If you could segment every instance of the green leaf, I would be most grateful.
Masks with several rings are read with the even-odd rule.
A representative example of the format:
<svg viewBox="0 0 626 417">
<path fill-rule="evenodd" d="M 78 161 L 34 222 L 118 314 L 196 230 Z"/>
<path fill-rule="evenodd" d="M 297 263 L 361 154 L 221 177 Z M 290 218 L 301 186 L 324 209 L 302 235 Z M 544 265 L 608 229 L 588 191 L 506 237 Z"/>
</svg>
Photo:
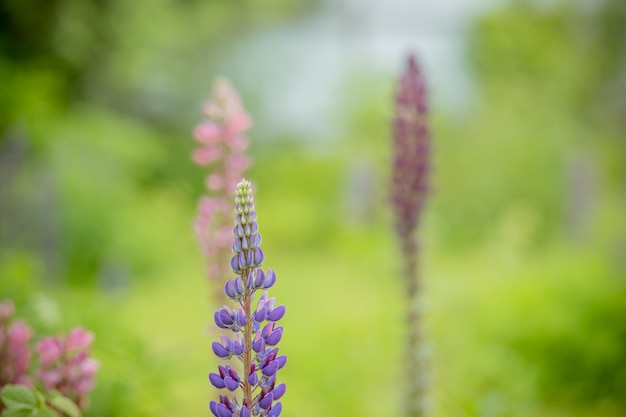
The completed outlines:
<svg viewBox="0 0 626 417">
<path fill-rule="evenodd" d="M 45 400 L 44 396 L 39 390 L 35 389 L 33 389 L 34 393 L 36 397 L 37 404 L 36 405 L 37 408 L 40 408 L 45 405 Z"/>
<path fill-rule="evenodd" d="M 39 410 L 35 417 L 59 417 L 59 415 L 56 411 L 46 406 Z"/>
<path fill-rule="evenodd" d="M 16 408 L 20 407 L 25 408 L 34 408 L 37 404 L 37 400 L 33 391 L 28 387 L 21 385 L 12 385 L 5 385 L 0 393 L 0 397 L 7 408 Z"/>
<path fill-rule="evenodd" d="M 64 396 L 57 392 L 50 393 L 50 397 L 49 401 L 52 406 L 63 413 L 71 417 L 80 417 L 81 415 L 80 409 L 78 407 L 72 400 Z"/>
<path fill-rule="evenodd" d="M 28 417 L 32 416 L 33 410 L 33 408 L 29 408 L 20 407 L 16 408 L 12 408 L 4 410 L 0 416 L 1 417 Z"/>
</svg>

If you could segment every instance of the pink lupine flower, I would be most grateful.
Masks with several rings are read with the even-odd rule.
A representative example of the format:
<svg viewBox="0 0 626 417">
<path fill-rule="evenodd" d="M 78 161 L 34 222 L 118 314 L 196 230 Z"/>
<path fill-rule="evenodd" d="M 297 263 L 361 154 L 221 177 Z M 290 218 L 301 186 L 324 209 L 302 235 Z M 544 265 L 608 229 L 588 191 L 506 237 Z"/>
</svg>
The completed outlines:
<svg viewBox="0 0 626 417">
<path fill-rule="evenodd" d="M 207 145 L 218 143 L 220 136 L 220 129 L 215 123 L 211 122 L 203 122 L 196 127 L 194 134 L 195 138 L 201 143 Z"/>
<path fill-rule="evenodd" d="M 31 337 L 31 330 L 26 324 L 20 321 L 11 322 L 15 311 L 14 304 L 10 301 L 0 302 L 0 388 L 6 384 L 19 384 L 30 385 L 30 379 L 27 374 L 30 362 L 31 355 L 28 343 Z"/>
<path fill-rule="evenodd" d="M 250 165 L 250 159 L 242 153 L 248 148 L 248 139 L 243 135 L 252 125 L 252 120 L 243 107 L 239 96 L 227 79 L 217 79 L 211 97 L 203 106 L 203 112 L 207 119 L 198 124 L 194 131 L 194 137 L 199 147 L 192 152 L 192 159 L 195 164 L 209 168 L 204 182 L 207 192 L 199 201 L 194 229 L 201 250 L 207 261 L 206 275 L 214 284 L 214 295 L 216 303 L 223 303 L 224 296 L 221 290 L 229 271 L 223 266 L 229 264 L 231 237 L 230 204 L 237 184 L 244 175 L 245 171 Z"/>
<path fill-rule="evenodd" d="M 17 383 L 28 383 L 29 379 L 26 374 L 30 361 L 30 349 L 28 345 L 31 335 L 30 328 L 24 323 L 19 321 L 12 324 L 8 332 L 7 344 L 9 349 L 13 354 L 13 369 L 15 381 Z"/>
<path fill-rule="evenodd" d="M 69 334 L 67 338 L 65 347 L 68 351 L 73 350 L 83 350 L 88 348 L 92 342 L 94 338 L 93 334 L 84 330 L 84 329 L 79 327 L 72 330 Z"/>
<path fill-rule="evenodd" d="M 79 327 L 74 329 L 65 337 L 60 336 L 45 338 L 40 341 L 36 348 L 40 359 L 40 367 L 36 374 L 46 391 L 56 390 L 74 401 L 82 409 L 86 409 L 89 391 L 93 390 L 95 375 L 99 367 L 98 361 L 90 357 L 90 346 L 94 338 L 93 334 Z"/>
<path fill-rule="evenodd" d="M 61 357 L 63 353 L 63 351 L 60 340 L 56 338 L 43 338 L 37 346 L 36 350 L 40 357 L 40 361 L 43 366 L 49 366 Z"/>
<path fill-rule="evenodd" d="M 193 153 L 192 158 L 195 163 L 202 166 L 211 164 L 213 162 L 217 161 L 222 155 L 222 151 L 217 147 L 207 147 L 198 149 Z"/>
</svg>

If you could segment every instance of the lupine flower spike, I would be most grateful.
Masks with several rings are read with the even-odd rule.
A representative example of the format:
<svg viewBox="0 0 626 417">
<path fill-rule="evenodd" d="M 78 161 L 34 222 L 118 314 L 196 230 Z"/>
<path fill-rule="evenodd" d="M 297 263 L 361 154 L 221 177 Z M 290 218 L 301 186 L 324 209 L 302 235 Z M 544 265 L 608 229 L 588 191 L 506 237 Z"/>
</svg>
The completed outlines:
<svg viewBox="0 0 626 417">
<path fill-rule="evenodd" d="M 29 341 L 31 337 L 31 332 L 28 326 L 21 321 L 12 321 L 15 312 L 15 308 L 12 302 L 7 300 L 0 302 L 0 388 L 7 384 L 17 384 L 30 385 L 30 379 L 27 374 L 31 355 L 29 345 Z"/>
<path fill-rule="evenodd" d="M 421 359 L 420 351 L 422 347 L 420 311 L 418 301 L 420 282 L 417 269 L 418 249 L 415 234 L 428 190 L 427 174 L 429 168 L 430 146 L 430 136 L 426 119 L 427 114 L 426 93 L 424 79 L 414 56 L 409 56 L 407 68 L 400 79 L 396 97 L 396 110 L 393 126 L 394 133 L 393 172 L 391 188 L 391 197 L 395 220 L 395 229 L 403 256 L 408 302 L 407 320 L 408 324 L 407 347 L 407 414 L 411 417 L 423 416 L 426 389 L 425 367 Z"/>
<path fill-rule="evenodd" d="M 277 383 L 277 371 L 284 367 L 287 359 L 286 355 L 278 355 L 278 344 L 282 338 L 283 327 L 275 325 L 285 315 L 285 306 L 279 304 L 264 291 L 258 299 L 255 309 L 252 305 L 257 291 L 267 290 L 274 285 L 276 278 L 274 271 L 269 270 L 265 273 L 260 267 L 264 259 L 264 254 L 260 247 L 261 241 L 250 183 L 244 179 L 237 185 L 235 201 L 235 220 L 233 230 L 232 256 L 230 266 L 236 277 L 226 282 L 224 289 L 225 295 L 238 304 L 238 308 L 222 307 L 215 312 L 214 319 L 217 326 L 232 333 L 231 337 L 222 334 L 219 342 L 212 343 L 212 349 L 216 356 L 225 360 L 233 358 L 239 363 L 235 368 L 229 364 L 218 366 L 218 373 L 209 373 L 209 380 L 215 388 L 226 390 L 226 394 L 219 396 L 219 401 L 210 401 L 210 411 L 217 417 L 278 417 L 282 410 L 282 405 L 279 401 L 286 391 L 286 383 Z"/>
<path fill-rule="evenodd" d="M 228 262 L 231 242 L 230 235 L 230 205 L 236 185 L 250 164 L 250 160 L 244 153 L 249 144 L 244 134 L 252 125 L 252 121 L 243 108 L 238 95 L 227 79 L 218 79 L 215 84 L 211 98 L 204 106 L 203 110 L 207 119 L 195 127 L 194 136 L 200 147 L 192 153 L 192 159 L 197 165 L 209 167 L 210 171 L 204 182 L 208 193 L 200 199 L 194 229 L 202 251 L 207 260 L 207 277 L 213 282 L 215 301 L 220 305 L 225 301 L 222 290 L 223 279 L 228 273 Z"/>
<path fill-rule="evenodd" d="M 84 410 L 88 404 L 88 394 L 93 389 L 95 375 L 99 367 L 99 362 L 90 357 L 89 349 L 94 337 L 92 333 L 88 332 L 81 328 L 75 328 L 65 337 L 46 337 L 39 342 L 36 348 L 39 355 L 40 365 L 37 376 L 46 391 L 56 390 L 65 396 L 73 400 L 80 409 Z"/>
</svg>

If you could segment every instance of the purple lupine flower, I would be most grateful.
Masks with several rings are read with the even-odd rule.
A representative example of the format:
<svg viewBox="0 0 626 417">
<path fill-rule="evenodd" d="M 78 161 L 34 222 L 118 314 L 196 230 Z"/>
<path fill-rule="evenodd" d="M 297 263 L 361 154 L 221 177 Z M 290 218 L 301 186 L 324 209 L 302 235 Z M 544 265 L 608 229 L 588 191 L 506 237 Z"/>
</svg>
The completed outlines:
<svg viewBox="0 0 626 417">
<path fill-rule="evenodd" d="M 391 198 L 395 221 L 395 229 L 400 245 L 403 257 L 408 303 L 407 319 L 409 331 L 407 337 L 407 414 L 411 417 L 422 416 L 424 412 L 425 382 L 425 368 L 420 354 L 421 344 L 421 329 L 419 305 L 417 301 L 419 289 L 419 281 L 417 267 L 418 247 L 415 234 L 428 192 L 427 176 L 430 163 L 430 135 L 426 118 L 427 113 L 425 81 L 414 56 L 408 57 L 408 65 L 400 80 L 395 101 L 396 109 L 393 125 L 393 173 L 391 187 Z"/>
<path fill-rule="evenodd" d="M 396 111 L 393 123 L 394 132 L 393 137 L 393 174 L 391 188 L 392 205 L 395 216 L 395 230 L 402 244 L 402 249 L 407 259 L 415 259 L 415 253 L 417 249 L 414 243 L 413 235 L 419 221 L 423 205 L 427 195 L 428 187 L 427 177 L 430 157 L 430 135 L 426 119 L 427 113 L 425 81 L 413 55 L 408 58 L 408 65 L 401 77 L 396 97 Z"/>
<path fill-rule="evenodd" d="M 7 384 L 15 384 L 30 385 L 31 381 L 27 374 L 31 356 L 29 345 L 29 341 L 31 337 L 31 330 L 26 324 L 20 321 L 12 321 L 15 310 L 13 303 L 9 300 L 0 302 L 0 389 Z"/>
<path fill-rule="evenodd" d="M 205 181 L 207 192 L 199 202 L 194 228 L 195 233 L 200 245 L 202 254 L 207 258 L 207 276 L 215 285 L 214 297 L 218 305 L 225 302 L 222 291 L 223 279 L 229 272 L 226 261 L 230 253 L 231 235 L 230 231 L 231 223 L 231 203 L 236 185 L 250 164 L 250 160 L 244 153 L 249 144 L 244 134 L 252 125 L 251 117 L 245 112 L 238 94 L 227 79 L 218 79 L 215 84 L 211 98 L 204 106 L 203 110 L 207 119 L 195 127 L 194 136 L 200 147 L 193 152 L 192 159 L 197 165 L 209 167 L 210 172 Z"/>
<path fill-rule="evenodd" d="M 99 366 L 98 361 L 90 357 L 90 346 L 94 338 L 93 334 L 79 327 L 74 329 L 65 337 L 60 336 L 43 338 L 37 345 L 36 349 L 39 355 L 39 368 L 37 376 L 46 391 L 56 390 L 74 401 L 82 411 L 88 406 L 88 394 L 93 389 L 95 376 Z"/>
<path fill-rule="evenodd" d="M 233 240 L 230 266 L 236 277 L 226 282 L 224 289 L 226 296 L 240 305 L 237 309 L 225 306 L 217 310 L 214 315 L 215 324 L 221 329 L 230 330 L 234 336 L 220 335 L 220 341 L 213 342 L 212 349 L 216 356 L 222 359 L 236 358 L 242 365 L 239 372 L 229 365 L 218 366 L 218 373 L 209 373 L 209 380 L 215 388 L 227 390 L 231 395 L 219 395 L 219 401 L 210 401 L 210 411 L 217 417 L 278 417 L 282 410 L 282 405 L 279 401 L 286 391 L 286 384 L 277 382 L 277 372 L 285 366 L 287 359 L 286 355 L 279 355 L 277 345 L 282 338 L 283 327 L 275 325 L 285 315 L 285 306 L 276 304 L 275 298 L 270 298 L 267 291 L 263 291 L 253 309 L 253 302 L 257 291 L 269 289 L 276 282 L 276 274 L 271 270 L 264 272 L 260 267 L 264 259 L 264 254 L 260 247 L 261 241 L 250 183 L 244 179 L 237 185 L 235 201 L 235 224 L 232 231 Z"/>
</svg>

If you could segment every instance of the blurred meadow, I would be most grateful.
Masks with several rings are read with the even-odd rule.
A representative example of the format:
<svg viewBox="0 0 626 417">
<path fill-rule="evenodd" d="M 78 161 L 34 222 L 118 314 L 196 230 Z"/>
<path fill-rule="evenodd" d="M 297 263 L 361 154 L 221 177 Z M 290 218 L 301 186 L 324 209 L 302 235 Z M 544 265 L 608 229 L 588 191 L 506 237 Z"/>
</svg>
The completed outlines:
<svg viewBox="0 0 626 417">
<path fill-rule="evenodd" d="M 37 332 L 54 333 L 81 324 L 96 334 L 92 355 L 102 362 L 87 417 L 209 416 L 208 401 L 216 396 L 206 376 L 218 363 L 211 352 L 213 304 L 192 226 L 206 171 L 191 163 L 192 132 L 216 76 L 229 76 L 255 123 L 249 135 L 253 165 L 248 175 L 254 184 L 266 266 L 276 271 L 278 280 L 272 294 L 287 307 L 281 349 L 290 359 L 280 376 L 289 386 L 283 402 L 285 417 L 358 416 L 401 416 L 405 298 L 388 200 L 394 89 L 409 52 L 416 52 L 428 82 L 433 148 L 432 192 L 419 233 L 431 385 L 430 417 L 626 416 L 626 3 L 621 0 L 540 1 L 264 0 L 3 0 L 0 4 L 0 299 L 10 298 Z"/>
</svg>

